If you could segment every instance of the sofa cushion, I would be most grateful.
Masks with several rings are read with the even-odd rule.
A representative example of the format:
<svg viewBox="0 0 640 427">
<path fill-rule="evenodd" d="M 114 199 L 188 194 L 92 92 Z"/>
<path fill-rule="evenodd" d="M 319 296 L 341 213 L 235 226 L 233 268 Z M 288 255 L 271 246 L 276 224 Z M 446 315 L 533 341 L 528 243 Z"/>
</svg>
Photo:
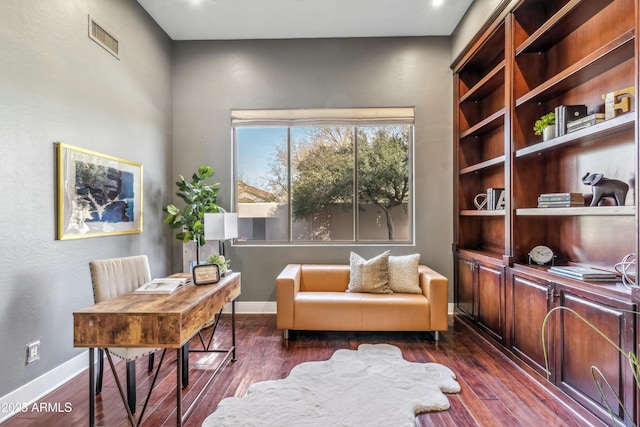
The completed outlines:
<svg viewBox="0 0 640 427">
<path fill-rule="evenodd" d="M 390 256 L 388 261 L 389 283 L 391 290 L 395 293 L 413 293 L 418 294 L 422 293 L 419 283 L 419 270 L 420 254 L 411 254 L 413 255 L 397 256 Z"/>
<path fill-rule="evenodd" d="M 350 259 L 350 281 L 346 292 L 381 293 L 392 293 L 389 283 L 388 262 L 390 251 L 385 252 L 367 261 L 355 252 L 351 252 Z"/>
</svg>

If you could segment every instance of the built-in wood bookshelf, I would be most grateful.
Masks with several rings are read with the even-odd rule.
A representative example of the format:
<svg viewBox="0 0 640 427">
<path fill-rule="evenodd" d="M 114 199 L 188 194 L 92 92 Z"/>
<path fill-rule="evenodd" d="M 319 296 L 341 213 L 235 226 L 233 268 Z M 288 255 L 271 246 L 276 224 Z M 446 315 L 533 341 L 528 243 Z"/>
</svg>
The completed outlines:
<svg viewBox="0 0 640 427">
<path fill-rule="evenodd" d="M 631 97 L 631 112 L 617 111 L 614 118 L 544 141 L 532 131 L 537 119 L 563 105 L 586 105 L 588 114 L 605 112 L 604 94 L 638 85 L 638 2 L 633 0 L 504 0 L 497 14 L 452 65 L 454 76 L 455 213 L 454 248 L 456 271 L 454 294 L 457 312 L 474 324 L 517 361 L 533 369 L 600 418 L 610 422 L 609 414 L 591 377 L 591 365 L 604 368 L 615 391 L 604 393 L 611 402 L 616 393 L 630 413 L 613 404 L 616 423 L 629 425 L 640 420 L 638 389 L 624 358 L 568 311 L 558 311 L 549 319 L 548 366 L 542 352 L 542 321 L 548 312 L 559 306 L 573 309 L 608 334 L 623 350 L 637 353 L 640 340 L 637 292 L 620 283 L 594 283 L 562 278 L 547 271 L 548 266 L 530 265 L 529 251 L 536 245 L 546 245 L 554 251 L 553 264 L 585 266 L 613 271 L 626 254 L 637 254 L 639 242 L 637 203 L 638 145 L 637 97 Z M 603 207 L 538 208 L 538 196 L 545 193 L 583 193 L 588 202 L 592 189 L 581 181 L 586 173 L 602 173 L 606 177 L 626 182 L 631 186 L 623 206 L 615 206 L 610 199 Z M 493 210 L 477 209 L 473 198 L 490 188 L 505 188 L 505 209 Z"/>
</svg>

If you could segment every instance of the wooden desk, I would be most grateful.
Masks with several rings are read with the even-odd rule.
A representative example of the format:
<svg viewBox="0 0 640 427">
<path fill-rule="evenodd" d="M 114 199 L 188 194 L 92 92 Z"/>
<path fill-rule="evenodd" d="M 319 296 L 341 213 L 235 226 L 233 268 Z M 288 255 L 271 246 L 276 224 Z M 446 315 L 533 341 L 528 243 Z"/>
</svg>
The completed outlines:
<svg viewBox="0 0 640 427">
<path fill-rule="evenodd" d="M 89 347 L 90 426 L 94 425 L 95 410 L 94 365 L 94 348 L 131 347 L 176 348 L 178 362 L 176 391 L 177 425 L 181 426 L 183 421 L 181 376 L 183 359 L 180 349 L 227 303 L 232 302 L 232 347 L 225 351 L 227 355 L 219 367 L 226 364 L 231 356 L 231 360 L 235 360 L 235 299 L 240 295 L 241 287 L 240 273 L 231 273 L 216 284 L 200 286 L 189 284 L 168 295 L 151 295 L 127 293 L 114 298 L 74 312 L 74 347 Z M 219 369 L 216 369 L 203 389 L 205 390 Z M 184 415 L 185 420 L 193 407 L 193 403 Z M 129 413 L 130 420 L 135 425 L 134 417 Z M 201 392 L 194 404 L 203 393 Z"/>
</svg>

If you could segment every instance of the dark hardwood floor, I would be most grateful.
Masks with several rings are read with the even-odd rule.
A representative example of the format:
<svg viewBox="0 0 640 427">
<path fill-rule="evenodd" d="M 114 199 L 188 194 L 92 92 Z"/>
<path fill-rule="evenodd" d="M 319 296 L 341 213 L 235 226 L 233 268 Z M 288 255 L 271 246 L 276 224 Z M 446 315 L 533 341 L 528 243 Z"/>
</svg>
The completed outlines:
<svg viewBox="0 0 640 427">
<path fill-rule="evenodd" d="M 459 394 L 448 395 L 452 407 L 446 411 L 419 415 L 416 420 L 417 426 L 570 426 L 583 427 L 591 424 L 595 420 L 582 418 L 562 403 L 562 397 L 558 398 L 490 345 L 463 322 L 454 317 L 450 317 L 450 330 L 442 334 L 439 342 L 434 341 L 431 335 L 426 333 L 304 332 L 292 332 L 290 341 L 284 343 L 281 332 L 275 328 L 275 315 L 237 315 L 237 361 L 223 368 L 185 424 L 198 427 L 224 397 L 242 395 L 250 384 L 259 381 L 286 377 L 292 368 L 300 362 L 329 359 L 335 350 L 343 348 L 356 349 L 360 343 L 390 343 L 400 348 L 406 360 L 420 362 L 436 362 L 446 365 L 455 372 L 462 389 Z M 40 401 L 48 404 L 49 410 L 21 412 L 4 423 L 3 427 L 33 426 L 62 427 L 88 425 L 88 371 L 85 371 Z M 175 402 L 176 360 L 175 351 L 170 350 L 167 355 L 142 426 L 175 426 Z M 110 369 L 106 363 L 103 391 L 96 401 L 96 425 L 112 427 L 129 425 Z M 210 368 L 205 364 L 222 358 L 221 354 L 201 353 L 190 353 L 190 385 L 183 392 L 185 408 L 201 390 Z M 141 407 L 152 376 L 147 373 L 145 357 L 137 365 L 138 407 Z M 223 315 L 216 333 L 215 346 L 221 348 L 230 346 L 230 316 Z M 124 363 L 116 363 L 122 379 L 124 377 Z M 195 338 L 190 346 L 197 347 Z"/>
</svg>

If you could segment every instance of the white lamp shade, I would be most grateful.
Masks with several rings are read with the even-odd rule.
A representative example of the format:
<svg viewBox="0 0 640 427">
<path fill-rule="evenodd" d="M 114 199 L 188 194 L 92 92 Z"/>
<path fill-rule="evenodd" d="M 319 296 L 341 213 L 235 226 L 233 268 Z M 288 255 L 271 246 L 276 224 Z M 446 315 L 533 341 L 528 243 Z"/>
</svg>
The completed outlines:
<svg viewBox="0 0 640 427">
<path fill-rule="evenodd" d="M 205 213 L 204 220 L 205 240 L 225 240 L 238 237 L 237 224 L 237 213 L 228 213 Z"/>
</svg>

